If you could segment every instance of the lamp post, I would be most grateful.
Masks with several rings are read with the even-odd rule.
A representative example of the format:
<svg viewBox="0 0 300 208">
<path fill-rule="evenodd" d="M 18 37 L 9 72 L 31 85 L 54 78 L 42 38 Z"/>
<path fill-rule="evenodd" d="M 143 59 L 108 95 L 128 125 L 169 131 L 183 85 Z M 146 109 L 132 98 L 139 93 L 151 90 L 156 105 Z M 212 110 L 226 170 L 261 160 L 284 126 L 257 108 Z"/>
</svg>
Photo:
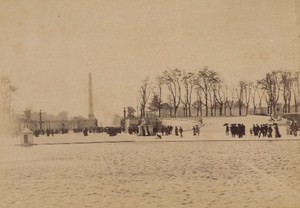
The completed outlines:
<svg viewBox="0 0 300 208">
<path fill-rule="evenodd" d="M 125 120 L 126 117 L 126 108 L 124 106 L 123 114 Z"/>
</svg>

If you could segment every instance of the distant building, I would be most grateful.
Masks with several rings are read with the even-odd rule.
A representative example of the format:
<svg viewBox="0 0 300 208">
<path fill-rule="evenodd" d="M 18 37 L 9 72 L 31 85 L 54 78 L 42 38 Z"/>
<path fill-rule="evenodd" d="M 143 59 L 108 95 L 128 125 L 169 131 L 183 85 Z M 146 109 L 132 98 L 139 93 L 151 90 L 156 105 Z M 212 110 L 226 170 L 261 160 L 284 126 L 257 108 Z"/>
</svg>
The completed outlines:
<svg viewBox="0 0 300 208">
<path fill-rule="evenodd" d="M 60 130 L 64 129 L 68 130 L 77 129 L 82 129 L 86 127 L 89 128 L 98 127 L 98 120 L 94 117 L 93 106 L 92 84 L 92 77 L 91 73 L 89 73 L 88 78 L 88 85 L 89 89 L 88 94 L 89 94 L 88 103 L 88 110 L 89 108 L 88 118 L 76 117 L 72 119 L 68 120 L 46 120 L 42 119 L 41 121 L 39 120 L 34 120 L 28 123 L 27 123 L 23 120 L 23 125 L 18 128 L 23 128 L 27 127 L 32 130 L 36 129 L 40 129 L 40 128 L 44 130 L 49 129 L 55 129 Z"/>
</svg>

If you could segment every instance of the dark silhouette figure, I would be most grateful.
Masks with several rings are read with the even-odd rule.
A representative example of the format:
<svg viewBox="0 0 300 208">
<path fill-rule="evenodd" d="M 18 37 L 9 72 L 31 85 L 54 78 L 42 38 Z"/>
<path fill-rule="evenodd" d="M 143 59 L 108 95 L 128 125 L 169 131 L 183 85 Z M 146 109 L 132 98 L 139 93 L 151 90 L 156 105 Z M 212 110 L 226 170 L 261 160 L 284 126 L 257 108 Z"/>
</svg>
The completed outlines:
<svg viewBox="0 0 300 208">
<path fill-rule="evenodd" d="M 175 130 L 175 135 L 178 136 L 178 127 L 176 125 Z"/>
<path fill-rule="evenodd" d="M 88 136 L 88 128 L 86 126 L 83 131 L 84 136 Z"/>
<path fill-rule="evenodd" d="M 183 130 L 181 126 L 179 129 L 180 137 L 183 137 Z"/>
<path fill-rule="evenodd" d="M 275 132 L 275 138 L 281 138 L 281 133 L 280 135 L 279 129 L 277 125 L 276 124 L 274 128 Z"/>
<path fill-rule="evenodd" d="M 226 130 L 225 134 L 228 135 L 229 135 L 229 127 L 230 126 L 226 125 Z"/>
<path fill-rule="evenodd" d="M 268 134 L 268 138 L 272 138 L 272 134 L 273 130 L 271 126 L 271 124 L 267 129 Z"/>
</svg>

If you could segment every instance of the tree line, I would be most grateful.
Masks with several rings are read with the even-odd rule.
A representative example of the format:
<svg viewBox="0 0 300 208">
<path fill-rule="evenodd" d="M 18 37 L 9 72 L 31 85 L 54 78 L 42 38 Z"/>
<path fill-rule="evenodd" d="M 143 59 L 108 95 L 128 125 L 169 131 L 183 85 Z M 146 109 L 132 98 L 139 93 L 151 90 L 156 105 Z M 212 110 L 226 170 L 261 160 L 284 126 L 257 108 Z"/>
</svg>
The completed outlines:
<svg viewBox="0 0 300 208">
<path fill-rule="evenodd" d="M 168 111 L 170 117 L 176 117 L 179 109 L 183 109 L 183 115 L 186 117 L 192 117 L 192 109 L 196 110 L 196 116 L 216 116 L 233 115 L 233 108 L 237 108 L 239 116 L 244 115 L 248 115 L 251 107 L 255 115 L 258 108 L 267 107 L 268 115 L 277 115 L 280 111 L 284 113 L 290 113 L 293 106 L 294 112 L 298 112 L 300 92 L 300 71 L 295 71 L 277 70 L 266 73 L 263 78 L 253 81 L 240 81 L 234 85 L 229 85 L 225 82 L 220 74 L 207 66 L 195 71 L 189 71 L 177 68 L 165 70 L 152 81 L 147 77 L 143 80 L 138 92 L 138 104 L 140 116 L 145 117 L 146 111 L 154 113 L 161 117 L 161 111 L 164 110 Z M 129 106 L 128 111 L 132 115 L 134 112 L 134 108 Z"/>
</svg>

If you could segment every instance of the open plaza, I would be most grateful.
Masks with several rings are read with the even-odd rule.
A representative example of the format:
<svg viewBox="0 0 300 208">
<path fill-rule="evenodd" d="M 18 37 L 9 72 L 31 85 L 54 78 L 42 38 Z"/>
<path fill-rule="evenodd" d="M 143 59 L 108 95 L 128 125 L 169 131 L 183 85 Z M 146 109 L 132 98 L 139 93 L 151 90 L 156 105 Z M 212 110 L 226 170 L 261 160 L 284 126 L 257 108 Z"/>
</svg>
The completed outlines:
<svg viewBox="0 0 300 208">
<path fill-rule="evenodd" d="M 0 190 L 1 196 L 0 207 L 128 207 L 205 207 L 209 208 L 258 207 L 269 207 L 298 208 L 300 204 L 300 138 L 285 134 L 284 127 L 280 127 L 283 136 L 279 139 L 259 138 L 250 136 L 248 132 L 250 123 L 261 119 L 260 117 L 229 118 L 231 123 L 238 119 L 245 124 L 247 133 L 243 139 L 226 136 L 223 123 L 227 122 L 226 118 L 213 119 L 205 121 L 205 126 L 201 128 L 200 135 L 193 136 L 192 131 L 183 131 L 183 138 L 174 135 L 164 136 L 157 140 L 155 136 L 145 137 L 124 133 L 111 137 L 107 134 L 90 134 L 86 137 L 81 134 L 72 133 L 56 135 L 48 137 L 46 135 L 34 138 L 34 146 L 25 147 L 20 145 L 20 137 L 9 140 L 1 145 L 0 160 Z M 188 125 L 189 121 L 174 121 L 183 126 Z"/>
</svg>

